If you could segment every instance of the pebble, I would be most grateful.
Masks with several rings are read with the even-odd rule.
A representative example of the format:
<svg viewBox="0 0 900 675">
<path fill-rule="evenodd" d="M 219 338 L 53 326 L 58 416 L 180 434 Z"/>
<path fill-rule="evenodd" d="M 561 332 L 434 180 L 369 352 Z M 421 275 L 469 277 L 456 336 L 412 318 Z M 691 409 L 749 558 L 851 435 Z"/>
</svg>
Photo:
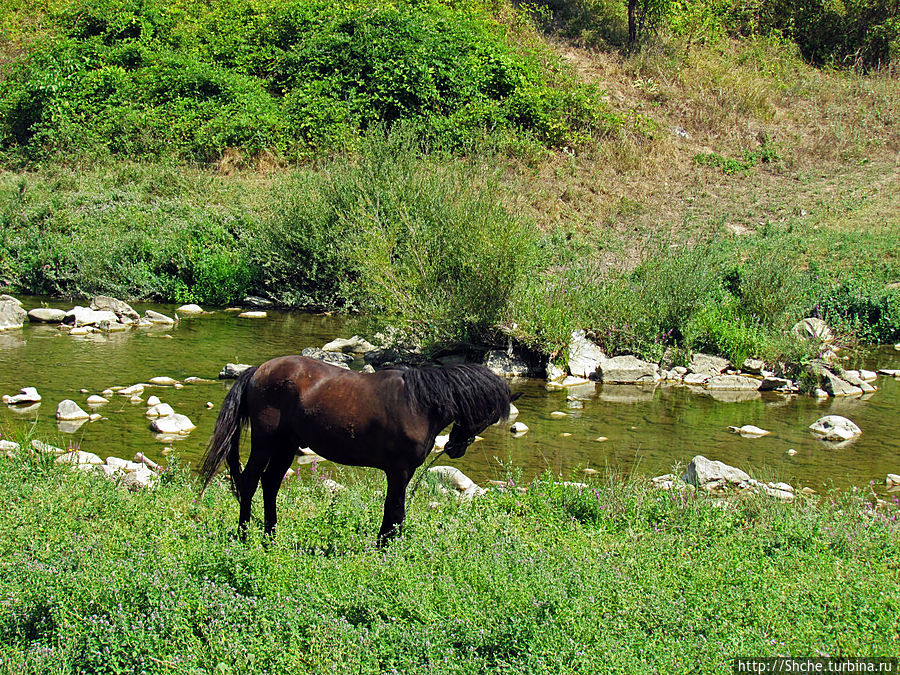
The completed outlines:
<svg viewBox="0 0 900 675">
<path fill-rule="evenodd" d="M 267 317 L 267 313 L 264 311 L 244 311 L 237 315 L 241 318 L 263 319 Z"/>
<path fill-rule="evenodd" d="M 206 407 L 210 409 L 214 407 L 214 405 L 211 401 L 207 401 L 206 403 Z"/>
<path fill-rule="evenodd" d="M 523 435 L 529 431 L 529 427 L 523 423 L 518 421 L 513 423 L 510 427 L 510 432 L 516 436 L 519 436 Z"/>
<path fill-rule="evenodd" d="M 597 442 L 604 442 L 609 440 L 608 437 L 603 436 L 599 436 L 594 440 Z"/>
<path fill-rule="evenodd" d="M 550 417 L 553 418 L 563 418 L 568 416 L 569 415 L 565 412 L 561 411 L 554 411 L 550 413 Z"/>
<path fill-rule="evenodd" d="M 91 406 L 98 406 L 103 405 L 109 402 L 108 399 L 101 396 L 95 395 L 91 395 L 86 399 L 86 403 Z"/>
</svg>

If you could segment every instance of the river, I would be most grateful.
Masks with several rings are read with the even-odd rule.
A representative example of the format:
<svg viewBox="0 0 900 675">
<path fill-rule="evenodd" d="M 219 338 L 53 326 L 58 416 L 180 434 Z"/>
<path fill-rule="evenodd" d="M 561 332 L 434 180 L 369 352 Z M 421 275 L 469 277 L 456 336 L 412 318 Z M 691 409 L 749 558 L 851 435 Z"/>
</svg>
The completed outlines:
<svg viewBox="0 0 900 675">
<path fill-rule="evenodd" d="M 756 476 L 824 490 L 883 481 L 886 473 L 900 473 L 900 381 L 879 376 L 879 390 L 866 399 L 829 399 L 821 402 L 809 397 L 768 394 L 750 401 L 728 402 L 690 391 L 685 387 L 663 385 L 648 389 L 620 386 L 589 385 L 574 392 L 583 400 L 568 400 L 573 392 L 547 390 L 542 380 L 512 381 L 512 390 L 521 392 L 518 419 L 531 429 L 525 436 L 513 437 L 504 426 L 490 427 L 462 459 L 452 462 L 478 482 L 507 478 L 510 470 L 526 480 L 546 470 L 568 479 L 581 477 L 583 468 L 655 475 L 668 472 L 699 454 L 740 467 Z M 269 310 L 266 319 L 244 319 L 223 311 L 181 320 L 177 325 L 73 337 L 51 325 L 27 324 L 21 329 L 0 333 L 0 394 L 15 394 L 24 386 L 36 386 L 44 400 L 38 407 L 22 412 L 11 406 L 0 406 L 0 432 L 6 437 L 29 429 L 32 436 L 62 447 L 76 446 L 104 457 L 113 455 L 130 459 L 138 450 L 161 462 L 165 447 L 192 464 L 201 456 L 230 382 L 215 380 L 225 362 L 258 364 L 274 356 L 295 353 L 308 346 L 320 346 L 335 337 L 350 337 L 359 322 L 351 318 Z M 211 382 L 145 389 L 144 396 L 155 395 L 194 422 L 198 428 L 175 443 L 159 441 L 150 430 L 144 402 L 134 404 L 119 395 L 97 410 L 104 418 L 65 432 L 55 421 L 56 403 L 68 397 L 89 411 L 85 398 L 112 386 L 144 382 L 155 376 L 208 378 Z M 863 436 L 843 447 L 821 442 L 806 427 L 826 413 L 845 415 L 861 426 Z M 900 368 L 900 351 L 887 347 L 871 350 L 852 365 L 871 368 Z M 729 433 L 727 426 L 752 424 L 773 432 L 755 440 Z M 73 305 L 60 300 L 19 296 L 28 310 L 41 304 L 67 309 Z M 140 313 L 149 308 L 174 316 L 174 305 L 133 304 Z"/>
</svg>

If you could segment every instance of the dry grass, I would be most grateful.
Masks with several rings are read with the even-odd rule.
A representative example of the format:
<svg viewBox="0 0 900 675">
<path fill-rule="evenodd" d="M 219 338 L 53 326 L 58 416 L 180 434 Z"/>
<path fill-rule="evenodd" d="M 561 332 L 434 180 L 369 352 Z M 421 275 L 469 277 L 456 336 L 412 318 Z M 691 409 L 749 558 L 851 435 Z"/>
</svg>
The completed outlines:
<svg viewBox="0 0 900 675">
<path fill-rule="evenodd" d="M 625 57 L 618 52 L 593 52 L 566 44 L 555 45 L 582 79 L 600 84 L 613 107 L 627 120 L 618 133 L 576 154 L 561 152 L 536 165 L 510 165 L 506 176 L 514 208 L 530 214 L 544 229 L 560 228 L 587 236 L 601 246 L 598 255 L 605 266 L 628 267 L 641 257 L 649 242 L 665 239 L 694 240 L 715 232 L 752 233 L 759 225 L 797 219 L 802 227 L 868 227 L 880 219 L 889 229 L 898 223 L 897 172 L 900 156 L 900 90 L 896 76 L 887 73 L 870 75 L 817 69 L 805 64 L 783 44 L 725 42 L 688 51 L 672 44 Z M 778 159 L 729 176 L 717 167 L 701 166 L 694 159 L 701 152 L 738 160 L 766 144 L 776 150 Z"/>
</svg>

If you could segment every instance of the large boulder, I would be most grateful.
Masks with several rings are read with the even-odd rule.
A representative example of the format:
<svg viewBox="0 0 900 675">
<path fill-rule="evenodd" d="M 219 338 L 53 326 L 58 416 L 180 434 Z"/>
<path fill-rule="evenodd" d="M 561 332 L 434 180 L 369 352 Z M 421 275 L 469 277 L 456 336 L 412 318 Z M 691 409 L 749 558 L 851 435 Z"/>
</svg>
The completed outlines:
<svg viewBox="0 0 900 675">
<path fill-rule="evenodd" d="M 10 300 L 4 300 L 0 302 L 0 331 L 11 329 L 21 328 L 28 316 L 27 312 L 18 303 L 18 301 Z"/>
<path fill-rule="evenodd" d="M 721 357 L 700 353 L 694 353 L 692 357 L 691 363 L 689 367 L 690 372 L 696 374 L 705 375 L 712 377 L 720 374 L 726 370 L 730 364 L 728 360 Z"/>
<path fill-rule="evenodd" d="M 12 302 L 20 306 L 22 306 L 23 303 L 15 297 L 8 294 L 0 294 L 0 302 Z"/>
<path fill-rule="evenodd" d="M 832 331 L 822 319 L 813 317 L 803 319 L 795 324 L 792 329 L 792 333 L 799 338 L 822 345 L 827 345 L 833 342 L 834 337 Z"/>
<path fill-rule="evenodd" d="M 740 485 L 750 482 L 750 476 L 742 470 L 719 461 L 710 460 L 701 455 L 697 455 L 690 462 L 683 476 L 684 481 L 696 487 L 702 487 L 708 484 L 718 483 Z"/>
<path fill-rule="evenodd" d="M 859 436 L 863 432 L 857 425 L 847 418 L 837 415 L 827 415 L 815 421 L 809 428 L 811 432 L 819 436 L 825 440 L 834 441 L 845 441 L 853 439 Z"/>
<path fill-rule="evenodd" d="M 175 312 L 179 315 L 186 315 L 190 316 L 203 314 L 204 310 L 199 305 L 195 304 L 187 304 L 178 307 Z"/>
<path fill-rule="evenodd" d="M 597 371 L 601 364 L 608 359 L 606 354 L 594 343 L 587 338 L 584 330 L 575 330 L 572 334 L 568 349 L 568 364 L 571 375 L 584 378 L 597 379 Z"/>
<path fill-rule="evenodd" d="M 51 323 L 55 324 L 62 323 L 66 315 L 66 311 L 58 308 L 39 307 L 33 309 L 28 312 L 28 317 L 31 322 L 40 323 Z"/>
<path fill-rule="evenodd" d="M 112 297 L 99 295 L 93 298 L 90 304 L 90 309 L 113 312 L 120 319 L 124 317 L 133 321 L 139 320 L 140 316 L 132 307 L 123 301 Z"/>
<path fill-rule="evenodd" d="M 822 388 L 828 393 L 835 397 L 848 396 L 858 396 L 863 393 L 863 389 L 848 382 L 834 373 L 829 369 L 823 366 L 820 366 L 815 369 L 820 378 Z"/>
<path fill-rule="evenodd" d="M 660 378 L 658 365 L 638 359 L 632 355 L 626 355 L 607 359 L 598 366 L 598 374 L 601 381 L 605 384 L 635 384 L 656 383 Z"/>
<path fill-rule="evenodd" d="M 145 310 L 144 318 L 153 324 L 166 325 L 172 325 L 176 322 L 173 318 L 153 310 Z"/>
</svg>

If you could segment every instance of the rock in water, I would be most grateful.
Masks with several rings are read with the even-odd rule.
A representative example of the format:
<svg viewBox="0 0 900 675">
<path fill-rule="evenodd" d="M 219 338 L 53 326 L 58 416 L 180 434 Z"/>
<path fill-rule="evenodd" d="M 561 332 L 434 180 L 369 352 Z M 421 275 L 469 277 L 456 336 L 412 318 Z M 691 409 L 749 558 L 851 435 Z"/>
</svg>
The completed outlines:
<svg viewBox="0 0 900 675">
<path fill-rule="evenodd" d="M 91 309 L 113 312 L 119 318 L 126 318 L 132 321 L 138 320 L 140 316 L 132 307 L 123 301 L 109 296 L 95 296 L 90 305 Z"/>
<path fill-rule="evenodd" d="M 58 420 L 68 421 L 88 419 L 90 415 L 78 406 L 78 404 L 71 400 L 67 399 L 60 402 L 58 405 L 56 416 Z"/>
<path fill-rule="evenodd" d="M 187 304 L 181 306 L 176 309 L 176 314 L 187 315 L 197 315 L 203 313 L 203 309 L 199 305 L 195 304 Z"/>
<path fill-rule="evenodd" d="M 349 364 L 355 360 L 352 356 L 338 352 L 329 352 L 318 348 L 308 347 L 301 350 L 301 355 L 319 360 L 342 368 L 349 369 Z"/>
<path fill-rule="evenodd" d="M 66 315 L 65 310 L 53 308 L 39 307 L 41 308 L 34 308 L 28 312 L 28 317 L 30 321 L 40 323 L 52 323 L 57 324 L 62 322 Z"/>
<path fill-rule="evenodd" d="M 18 303 L 18 301 L 8 300 L 0 301 L 0 331 L 11 329 L 21 328 L 28 317 L 27 312 Z"/>
<path fill-rule="evenodd" d="M 849 419 L 838 415 L 827 415 L 817 420 L 809 427 L 810 431 L 826 440 L 835 441 L 846 441 L 857 437 L 862 433 L 860 428 Z"/>
<path fill-rule="evenodd" d="M 658 364 L 646 362 L 631 355 L 626 355 L 608 359 L 600 365 L 598 371 L 601 381 L 605 384 L 632 384 L 655 383 L 660 379 Z"/>
<path fill-rule="evenodd" d="M 152 310 L 146 310 L 144 318 L 154 324 L 171 325 L 175 323 L 174 319 L 168 316 Z"/>
<path fill-rule="evenodd" d="M 151 429 L 155 432 L 165 434 L 187 434 L 196 427 L 185 415 L 176 413 L 155 419 L 151 423 Z"/>
<path fill-rule="evenodd" d="M 498 350 L 493 350 L 486 353 L 484 359 L 483 364 L 495 374 L 501 377 L 526 377 L 530 375 L 531 369 L 527 361 L 516 355 L 509 355 L 506 351 Z"/>
<path fill-rule="evenodd" d="M 21 389 L 19 394 L 11 396 L 3 396 L 2 401 L 10 405 L 27 404 L 40 402 L 42 398 L 35 387 L 26 387 Z"/>
<path fill-rule="evenodd" d="M 731 426 L 727 428 L 732 431 L 741 435 L 742 436 L 750 438 L 755 438 L 768 435 L 772 432 L 753 425 L 745 425 L 741 427 Z"/>
</svg>

